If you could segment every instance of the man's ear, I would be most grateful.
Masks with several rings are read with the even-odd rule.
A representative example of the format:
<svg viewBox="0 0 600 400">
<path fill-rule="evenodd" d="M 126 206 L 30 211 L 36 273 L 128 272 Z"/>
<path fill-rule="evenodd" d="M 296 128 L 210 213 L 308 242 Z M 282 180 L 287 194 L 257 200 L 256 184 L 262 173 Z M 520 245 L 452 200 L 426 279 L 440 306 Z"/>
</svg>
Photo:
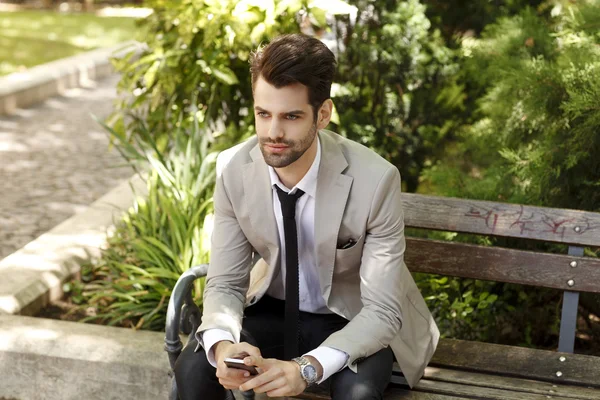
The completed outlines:
<svg viewBox="0 0 600 400">
<path fill-rule="evenodd" d="M 333 103 L 331 99 L 328 99 L 323 102 L 318 112 L 317 121 L 316 120 L 318 130 L 323 129 L 329 124 L 332 115 L 333 107 Z"/>
</svg>

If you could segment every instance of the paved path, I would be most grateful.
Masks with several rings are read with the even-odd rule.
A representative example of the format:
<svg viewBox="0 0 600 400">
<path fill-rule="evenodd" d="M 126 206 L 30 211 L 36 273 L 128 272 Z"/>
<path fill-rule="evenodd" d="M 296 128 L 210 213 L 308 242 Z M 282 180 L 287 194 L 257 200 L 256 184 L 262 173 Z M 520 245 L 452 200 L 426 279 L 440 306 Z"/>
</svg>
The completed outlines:
<svg viewBox="0 0 600 400">
<path fill-rule="evenodd" d="M 50 99 L 41 105 L 20 111 L 19 115 L 10 117 L 0 117 L 0 260 L 6 256 L 86 207 L 133 173 L 115 150 L 109 152 L 107 135 L 103 128 L 94 121 L 90 114 L 105 117 L 112 110 L 112 101 L 116 96 L 115 88 L 119 77 L 113 76 L 99 81 L 96 88 L 71 90 L 63 96 Z"/>
</svg>

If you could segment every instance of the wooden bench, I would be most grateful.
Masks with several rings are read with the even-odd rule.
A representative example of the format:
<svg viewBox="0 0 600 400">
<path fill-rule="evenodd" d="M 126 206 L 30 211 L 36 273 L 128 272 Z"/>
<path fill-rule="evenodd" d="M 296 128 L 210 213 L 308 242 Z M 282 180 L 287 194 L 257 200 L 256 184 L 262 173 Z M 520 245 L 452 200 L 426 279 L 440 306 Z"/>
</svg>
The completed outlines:
<svg viewBox="0 0 600 400">
<path fill-rule="evenodd" d="M 579 292 L 600 293 L 600 259 L 583 256 L 585 246 L 600 247 L 600 213 L 538 207 L 410 194 L 402 194 L 406 227 L 535 240 L 569 245 L 567 255 L 555 254 L 414 238 L 407 238 L 406 263 L 411 271 L 559 289 L 564 292 L 558 351 L 551 351 L 449 339 L 440 340 L 439 346 L 422 379 L 413 389 L 409 390 L 399 370 L 395 370 L 386 399 L 454 399 L 458 398 L 497 399 L 600 399 L 600 357 L 573 354 L 579 296 Z M 201 266 L 186 272 L 177 283 L 170 301 L 167 318 L 166 349 L 173 364 L 181 349 L 178 332 L 193 333 L 198 325 L 200 314 L 191 297 L 191 286 L 194 279 L 205 275 L 207 267 Z M 329 399 L 328 395 L 316 392 L 299 396 L 305 399 Z"/>
</svg>

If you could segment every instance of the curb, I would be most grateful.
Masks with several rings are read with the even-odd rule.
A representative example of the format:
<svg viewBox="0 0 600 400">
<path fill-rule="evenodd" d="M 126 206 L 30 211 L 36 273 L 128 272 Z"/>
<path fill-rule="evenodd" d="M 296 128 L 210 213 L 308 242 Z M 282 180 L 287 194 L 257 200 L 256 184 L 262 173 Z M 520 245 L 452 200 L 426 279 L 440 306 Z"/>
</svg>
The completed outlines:
<svg viewBox="0 0 600 400">
<path fill-rule="evenodd" d="M 113 225 L 114 220 L 120 217 L 124 211 L 131 207 L 136 196 L 146 196 L 146 182 L 137 174 L 125 181 L 88 207 L 84 212 L 75 215 L 8 256 L 0 261 L 0 314 L 12 314 L 33 315 L 51 301 L 62 297 L 62 283 L 80 271 L 80 262 L 101 256 L 101 248 L 105 246 L 107 233 Z"/>
<path fill-rule="evenodd" d="M 0 391 L 0 398 L 61 400 L 154 399 L 167 399 L 171 385 L 170 369 L 167 355 L 163 349 L 164 332 L 136 331 L 130 329 L 11 315 L 0 317 Z"/>
<path fill-rule="evenodd" d="M 14 114 L 20 109 L 36 104 L 54 96 L 64 93 L 67 89 L 79 87 L 87 87 L 97 80 L 115 73 L 110 61 L 111 57 L 122 57 L 128 52 L 135 51 L 140 52 L 143 44 L 133 41 L 127 41 L 116 46 L 98 49 L 33 67 L 22 73 L 14 73 L 0 78 L 0 116 Z"/>
</svg>

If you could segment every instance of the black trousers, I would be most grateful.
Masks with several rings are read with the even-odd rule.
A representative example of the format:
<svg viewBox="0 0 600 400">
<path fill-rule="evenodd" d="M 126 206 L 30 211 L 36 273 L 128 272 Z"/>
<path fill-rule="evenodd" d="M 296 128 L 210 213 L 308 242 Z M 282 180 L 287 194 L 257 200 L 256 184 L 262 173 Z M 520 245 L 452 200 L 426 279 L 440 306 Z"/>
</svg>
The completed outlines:
<svg viewBox="0 0 600 400">
<path fill-rule="evenodd" d="M 358 373 L 353 372 L 346 368 L 331 377 L 320 385 L 329 389 L 333 400 L 352 400 L 383 399 L 383 393 L 391 377 L 394 358 L 391 348 L 386 348 L 363 360 L 357 365 Z M 256 304 L 246 309 L 243 323 L 242 340 L 254 345 L 260 349 L 263 357 L 283 359 L 284 307 L 284 301 L 266 296 Z M 181 400 L 224 400 L 229 398 L 226 390 L 219 384 L 215 368 L 208 362 L 204 349 L 194 352 L 197 343 L 194 339 L 184 349 L 177 361 L 175 368 L 175 376 Z M 316 348 L 331 334 L 341 329 L 349 322 L 336 314 L 316 314 L 300 312 L 300 350 L 303 354 Z"/>
</svg>

